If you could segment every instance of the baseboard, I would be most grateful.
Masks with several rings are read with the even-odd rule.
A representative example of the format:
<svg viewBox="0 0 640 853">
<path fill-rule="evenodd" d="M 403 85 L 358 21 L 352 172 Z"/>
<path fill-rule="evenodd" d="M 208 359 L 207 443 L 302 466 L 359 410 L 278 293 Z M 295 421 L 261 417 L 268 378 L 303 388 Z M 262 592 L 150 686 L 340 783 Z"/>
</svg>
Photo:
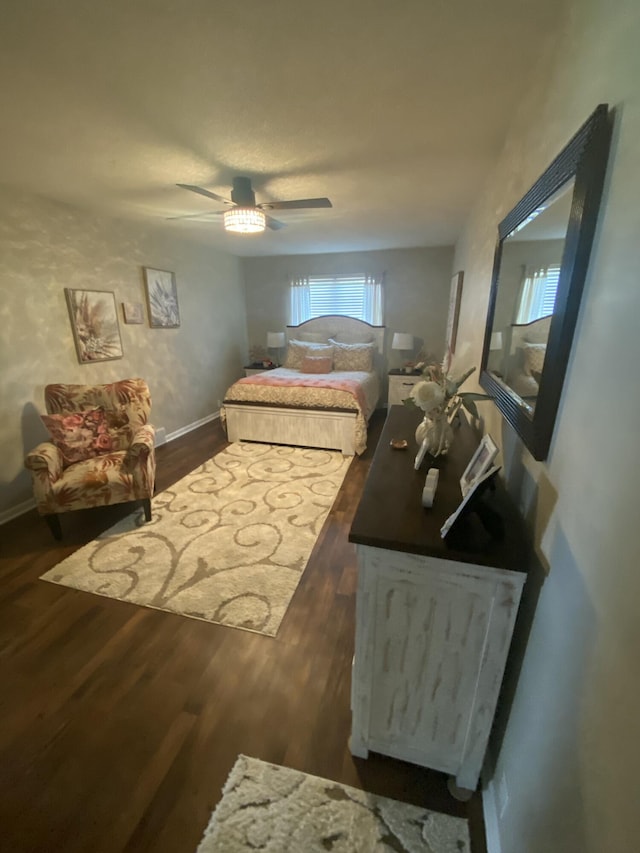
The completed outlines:
<svg viewBox="0 0 640 853">
<path fill-rule="evenodd" d="M 496 787 L 493 778 L 482 788 L 483 813 L 484 817 L 487 853 L 501 853 L 501 849 Z"/>
<path fill-rule="evenodd" d="M 220 413 L 219 410 L 217 411 L 173 432 L 166 435 L 166 442 L 169 442 L 178 438 L 220 417 Z"/>
<path fill-rule="evenodd" d="M 11 508 L 0 513 L 0 526 L 32 510 L 37 506 L 34 498 L 31 498 Z"/>
<path fill-rule="evenodd" d="M 23 502 L 0 513 L 0 526 L 34 509 L 36 506 L 35 500 L 31 498 Z M 217 411 L 211 414 L 173 432 L 167 435 L 164 443 L 166 443 L 180 437 L 220 417 L 220 412 Z"/>
</svg>

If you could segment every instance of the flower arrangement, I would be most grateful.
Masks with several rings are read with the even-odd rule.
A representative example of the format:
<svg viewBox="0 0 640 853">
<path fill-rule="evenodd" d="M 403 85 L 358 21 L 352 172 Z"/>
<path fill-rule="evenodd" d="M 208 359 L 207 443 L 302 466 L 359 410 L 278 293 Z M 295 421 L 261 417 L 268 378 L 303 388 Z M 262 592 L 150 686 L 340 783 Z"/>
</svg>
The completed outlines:
<svg viewBox="0 0 640 853">
<path fill-rule="evenodd" d="M 430 364 L 424 368 L 422 374 L 425 378 L 416 383 L 412 389 L 409 397 L 403 401 L 405 405 L 419 407 L 432 419 L 450 412 L 453 407 L 463 406 L 475 418 L 479 417 L 475 401 L 489 399 L 487 395 L 471 392 L 460 392 L 460 388 L 474 371 L 475 367 L 469 369 L 456 379 L 447 374 L 441 364 Z"/>
<path fill-rule="evenodd" d="M 252 345 L 249 350 L 249 357 L 251 361 L 256 362 L 260 362 L 267 357 L 267 351 L 264 346 Z"/>
<path fill-rule="evenodd" d="M 425 366 L 422 371 L 423 378 L 414 385 L 408 398 L 403 401 L 404 405 L 421 409 L 424 413 L 424 419 L 416 431 L 416 441 L 420 444 L 427 440 L 428 450 L 434 457 L 447 452 L 452 436 L 449 420 L 462 405 L 475 419 L 479 416 L 476 404 L 477 400 L 491 399 L 486 395 L 473 392 L 463 392 L 459 390 L 476 368 L 472 367 L 456 379 L 449 375 L 450 354 L 442 364 L 433 363 Z"/>
<path fill-rule="evenodd" d="M 267 366 L 275 366 L 266 349 L 262 346 L 254 345 L 249 350 L 250 365 L 269 367 Z"/>
</svg>

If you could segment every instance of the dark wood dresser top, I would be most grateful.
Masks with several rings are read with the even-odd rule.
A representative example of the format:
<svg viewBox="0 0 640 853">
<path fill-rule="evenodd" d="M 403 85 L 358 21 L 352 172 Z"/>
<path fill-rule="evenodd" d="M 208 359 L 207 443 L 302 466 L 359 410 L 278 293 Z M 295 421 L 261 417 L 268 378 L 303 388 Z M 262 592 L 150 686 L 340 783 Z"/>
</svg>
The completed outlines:
<svg viewBox="0 0 640 853">
<path fill-rule="evenodd" d="M 462 501 L 460 479 L 481 439 L 462 415 L 454 428 L 454 439 L 447 455 L 436 459 L 427 454 L 417 472 L 413 467 L 418 449 L 414 434 L 423 413 L 403 406 L 392 406 L 389 411 L 351 528 L 349 538 L 350 542 L 386 549 L 519 571 L 526 571 L 528 554 L 527 540 L 522 520 L 499 478 L 495 490 L 486 494 L 484 499 L 491 508 L 498 512 L 504 523 L 504 536 L 500 539 L 489 536 L 476 514 L 472 513 L 459 521 L 444 540 L 440 536 L 440 528 Z M 439 480 L 433 507 L 423 508 L 421 498 L 427 472 L 432 467 L 439 469 Z M 391 439 L 407 439 L 407 450 L 395 450 L 390 445 Z"/>
</svg>

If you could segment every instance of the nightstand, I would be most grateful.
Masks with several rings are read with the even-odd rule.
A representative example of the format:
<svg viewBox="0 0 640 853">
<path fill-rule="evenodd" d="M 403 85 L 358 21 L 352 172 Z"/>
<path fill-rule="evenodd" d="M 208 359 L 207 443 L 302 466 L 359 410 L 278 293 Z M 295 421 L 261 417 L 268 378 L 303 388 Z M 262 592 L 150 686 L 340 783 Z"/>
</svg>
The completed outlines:
<svg viewBox="0 0 640 853">
<path fill-rule="evenodd" d="M 252 365 L 243 367 L 245 376 L 246 377 L 261 373 L 275 368 L 276 364 L 270 367 L 258 366 L 250 366 Z"/>
<path fill-rule="evenodd" d="M 421 373 L 413 374 L 408 374 L 403 371 L 390 371 L 388 375 L 388 407 L 395 405 L 401 405 L 404 399 L 408 397 L 415 384 L 422 379 Z"/>
</svg>

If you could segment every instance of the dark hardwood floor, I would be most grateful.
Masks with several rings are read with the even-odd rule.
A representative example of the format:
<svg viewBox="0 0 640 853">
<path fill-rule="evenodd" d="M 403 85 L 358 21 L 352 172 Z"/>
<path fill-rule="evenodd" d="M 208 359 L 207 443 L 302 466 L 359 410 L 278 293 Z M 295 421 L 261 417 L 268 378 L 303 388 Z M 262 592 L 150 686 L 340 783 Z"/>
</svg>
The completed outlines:
<svg viewBox="0 0 640 853">
<path fill-rule="evenodd" d="M 12 851 L 118 853 L 194 853 L 232 765 L 239 752 L 443 812 L 469 816 L 473 853 L 486 853 L 480 794 L 467 803 L 456 802 L 446 790 L 446 775 L 381 756 L 355 760 L 348 750 L 350 674 L 353 651 L 356 568 L 354 548 L 346 538 L 385 415 L 379 411 L 372 419 L 368 452 L 353 462 L 276 638 L 211 624 L 65 588 L 39 580 L 40 575 L 125 515 L 125 506 L 71 513 L 62 517 L 63 541 L 55 543 L 44 521 L 33 511 L 0 528 L 0 850 Z M 157 489 L 163 490 L 227 445 L 217 421 L 157 449 Z"/>
</svg>

